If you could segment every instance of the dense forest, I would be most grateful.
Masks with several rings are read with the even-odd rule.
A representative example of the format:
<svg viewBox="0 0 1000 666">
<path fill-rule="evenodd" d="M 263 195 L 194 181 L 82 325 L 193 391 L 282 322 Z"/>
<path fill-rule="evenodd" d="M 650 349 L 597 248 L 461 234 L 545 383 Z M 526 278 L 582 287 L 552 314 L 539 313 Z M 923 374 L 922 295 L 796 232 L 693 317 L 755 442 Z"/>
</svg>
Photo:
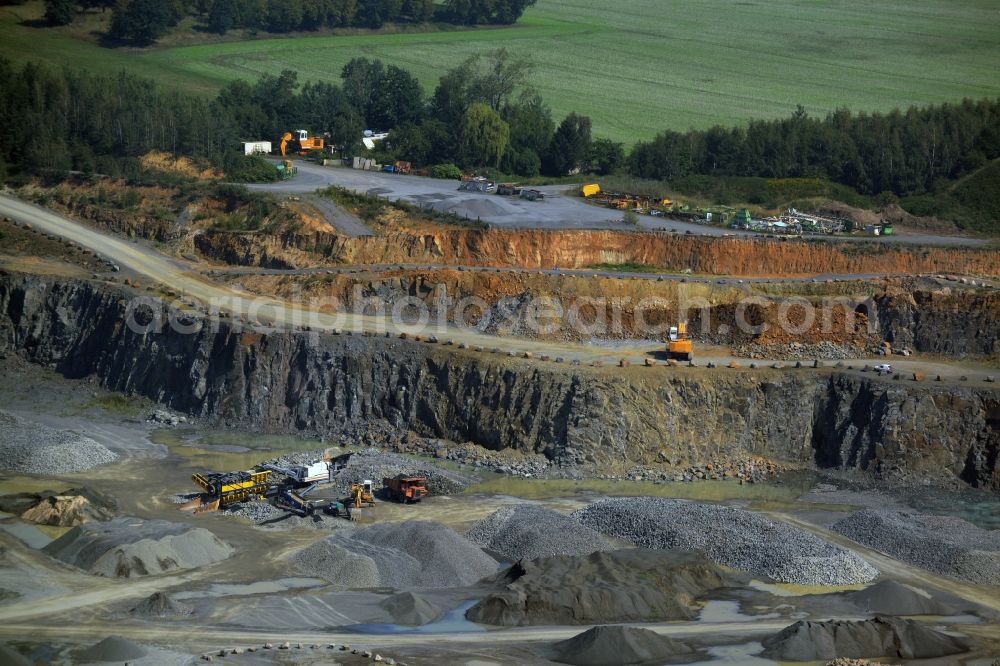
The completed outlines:
<svg viewBox="0 0 1000 666">
<path fill-rule="evenodd" d="M 260 159 L 247 159 L 238 151 L 240 140 L 276 140 L 283 131 L 302 127 L 323 135 L 346 156 L 358 154 L 364 129 L 392 130 L 372 156 L 379 160 L 403 159 L 442 175 L 483 168 L 518 176 L 625 173 L 638 177 L 689 185 L 700 178 L 706 194 L 735 178 L 796 179 L 838 183 L 866 195 L 897 198 L 914 213 L 943 216 L 980 228 L 995 228 L 999 216 L 1000 100 L 968 101 L 880 114 L 853 114 L 845 110 L 814 119 L 800 110 L 788 119 L 752 122 L 744 127 L 661 133 L 653 141 L 636 143 L 628 157 L 622 144 L 592 137 L 591 119 L 572 113 L 557 123 L 541 97 L 529 87 L 531 63 L 501 50 L 468 59 L 444 75 L 429 98 L 408 70 L 359 57 L 342 68 L 340 85 L 324 82 L 299 83 L 296 72 L 228 83 L 212 101 L 173 92 L 133 75 L 102 76 L 29 64 L 18 68 L 0 59 L 0 175 L 71 170 L 129 177 L 138 174 L 138 157 L 154 149 L 205 159 L 226 171 L 232 180 L 273 176 L 273 169 Z"/>
<path fill-rule="evenodd" d="M 727 128 L 715 127 L 705 131 L 664 132 L 651 141 L 637 143 L 628 160 L 629 172 L 650 179 L 673 180 L 693 174 L 716 176 L 757 176 L 771 178 L 823 178 L 852 187 L 862 194 L 892 193 L 901 197 L 933 191 L 942 180 L 955 178 L 978 168 L 1000 156 L 1000 99 L 963 102 L 880 114 L 853 114 L 844 108 L 821 118 L 810 118 L 801 108 L 790 118 L 771 121 L 755 121 L 744 127 Z"/>
<path fill-rule="evenodd" d="M 155 41 L 186 17 L 193 16 L 211 32 L 222 34 L 234 29 L 261 30 L 276 33 L 317 30 L 323 28 L 363 27 L 377 29 L 388 23 L 419 23 L 434 22 L 464 25 L 491 24 L 514 24 L 535 0 L 446 0 L 440 4 L 435 0 L 45 0 L 45 18 L 50 25 L 65 25 L 71 23 L 79 12 L 96 9 L 112 11 L 108 34 L 113 39 L 143 44 Z"/>
<path fill-rule="evenodd" d="M 153 83 L 125 73 L 110 78 L 29 64 L 20 69 L 0 60 L 0 88 L 6 91 L 0 102 L 0 159 L 10 170 L 64 169 L 119 174 L 127 160 L 155 149 L 207 159 L 232 172 L 240 167 L 239 142 L 242 138 L 275 140 L 286 130 L 303 127 L 324 135 L 347 156 L 358 150 L 364 128 L 392 129 L 391 139 L 381 150 L 422 165 L 454 163 L 467 167 L 489 166 L 528 176 L 544 172 L 559 176 L 580 168 L 589 170 L 594 145 L 608 153 L 596 167 L 609 171 L 622 161 L 621 145 L 591 140 L 590 119 L 571 113 L 557 128 L 541 97 L 524 87 L 530 64 L 501 50 L 482 56 L 474 56 L 443 76 L 431 99 L 427 100 L 416 78 L 405 69 L 357 57 L 342 69 L 342 86 L 323 82 L 300 84 L 295 72 L 287 71 L 278 76 L 264 76 L 255 83 L 232 81 L 211 101 L 168 92 Z M 31 141 L 18 140 L 28 126 L 33 128 Z"/>
</svg>

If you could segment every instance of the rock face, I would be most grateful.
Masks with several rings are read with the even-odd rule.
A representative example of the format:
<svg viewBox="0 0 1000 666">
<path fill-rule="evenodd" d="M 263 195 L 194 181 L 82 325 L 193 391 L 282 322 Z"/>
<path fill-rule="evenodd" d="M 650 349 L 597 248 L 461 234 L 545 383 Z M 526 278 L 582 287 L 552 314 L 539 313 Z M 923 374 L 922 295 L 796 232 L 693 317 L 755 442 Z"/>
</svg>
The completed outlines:
<svg viewBox="0 0 1000 666">
<path fill-rule="evenodd" d="M 969 292 L 945 290 L 919 290 L 912 294 L 874 299 L 883 336 L 898 349 L 908 348 L 921 352 L 956 356 L 975 355 L 994 356 L 1000 352 L 1000 295 L 996 292 Z"/>
<path fill-rule="evenodd" d="M 763 641 L 765 657 L 785 661 L 811 661 L 840 658 L 889 657 L 907 659 L 924 659 L 948 656 L 968 651 L 969 647 L 966 641 L 930 629 L 914 621 L 887 616 L 879 616 L 865 621 L 826 621 L 822 622 L 800 621 Z"/>
<path fill-rule="evenodd" d="M 559 556 L 518 563 L 497 577 L 496 583 L 503 586 L 501 590 L 488 596 L 467 611 L 466 618 L 476 622 L 504 626 L 591 624 L 622 622 L 645 622 L 694 619 L 698 612 L 693 600 L 707 591 L 723 586 L 722 571 L 701 554 L 684 551 L 662 551 L 628 549 L 610 552 L 598 552 L 585 556 Z"/>
<path fill-rule="evenodd" d="M 542 454 L 559 463 L 592 462 L 612 472 L 669 458 L 682 462 L 702 462 L 709 451 L 715 456 L 746 452 L 778 458 L 882 473 L 913 472 L 935 480 L 959 477 L 974 485 L 1000 488 L 997 460 L 1000 449 L 1000 392 L 991 388 L 894 382 L 825 370 L 779 371 L 760 369 L 751 374 L 640 368 L 627 370 L 561 366 L 393 339 L 289 333 L 263 333 L 233 324 L 186 320 L 193 332 L 179 333 L 166 326 L 160 332 L 136 333 L 125 326 L 125 293 L 84 283 L 8 275 L 0 280 L 0 352 L 15 352 L 73 378 L 95 374 L 108 389 L 142 395 L 189 414 L 220 417 L 228 425 L 270 432 L 306 431 L 324 436 L 367 419 L 379 419 L 424 435 L 475 442 L 491 449 L 517 448 Z"/>
<path fill-rule="evenodd" d="M 689 657 L 695 653 L 690 646 L 643 628 L 616 626 L 597 626 L 571 638 L 554 644 L 555 661 L 580 666 L 615 666 L 645 664 L 662 664 L 678 657 Z"/>
</svg>

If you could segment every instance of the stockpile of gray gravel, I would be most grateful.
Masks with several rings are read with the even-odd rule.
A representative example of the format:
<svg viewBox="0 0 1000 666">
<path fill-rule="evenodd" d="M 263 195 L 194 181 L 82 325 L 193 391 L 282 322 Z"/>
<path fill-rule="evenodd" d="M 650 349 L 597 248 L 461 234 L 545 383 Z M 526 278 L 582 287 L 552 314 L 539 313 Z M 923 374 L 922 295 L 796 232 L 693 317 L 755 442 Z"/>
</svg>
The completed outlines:
<svg viewBox="0 0 1000 666">
<path fill-rule="evenodd" d="M 873 619 L 862 621 L 800 621 L 763 640 L 763 656 L 780 661 L 812 661 L 841 658 L 889 657 L 907 659 L 926 659 L 950 656 L 969 651 L 969 645 L 966 640 L 936 631 L 914 621 L 890 616 L 877 616 Z"/>
<path fill-rule="evenodd" d="M 344 530 L 297 553 L 292 560 L 294 566 L 301 574 L 319 577 L 346 589 L 385 587 L 397 588 L 443 588 L 470 585 L 496 572 L 497 562 L 475 545 L 444 525 L 432 522 L 411 521 L 399 523 L 384 523 L 362 528 Z"/>
<path fill-rule="evenodd" d="M 7 412 L 0 411 L 0 469 L 20 473 L 42 475 L 56 475 L 84 471 L 116 460 L 119 456 L 94 440 L 71 431 L 55 429 L 23 419 Z"/>
<path fill-rule="evenodd" d="M 870 582 L 879 572 L 862 558 L 804 531 L 740 508 L 663 498 L 612 498 L 597 502 L 574 513 L 573 517 L 589 528 L 643 547 L 658 549 L 702 550 L 715 562 L 782 582 L 810 585 L 846 585 Z"/>
<path fill-rule="evenodd" d="M 865 509 L 843 519 L 832 526 L 832 530 L 868 547 L 885 553 L 905 562 L 945 575 L 978 584 L 1000 585 L 1000 531 L 981 529 L 959 518 L 923 515 L 901 511 L 884 511 Z"/>
<path fill-rule="evenodd" d="M 125 517 L 101 523 L 88 523 L 74 528 L 44 548 L 43 552 L 52 557 L 97 575 L 127 578 L 158 574 L 172 571 L 196 568 L 228 558 L 233 552 L 232 548 L 205 529 L 161 520 L 147 520 Z"/>
<path fill-rule="evenodd" d="M 619 626 L 597 626 L 566 640 L 556 643 L 553 647 L 555 654 L 555 661 L 580 666 L 616 666 L 642 664 L 662 664 L 677 658 L 690 658 L 695 652 L 690 646 L 643 628 Z"/>
<path fill-rule="evenodd" d="M 467 539 L 511 561 L 559 555 L 581 555 L 614 549 L 605 536 L 584 526 L 569 516 L 537 505 L 522 504 L 504 507 L 476 523 L 465 535 Z"/>
<path fill-rule="evenodd" d="M 351 484 L 367 479 L 373 480 L 377 489 L 382 487 L 382 480 L 402 474 L 423 477 L 427 479 L 428 492 L 433 495 L 448 495 L 460 492 L 465 488 L 475 482 L 474 478 L 430 465 L 419 459 L 398 454 L 382 452 L 376 449 L 365 449 L 351 455 L 344 469 L 336 474 L 334 482 L 338 492 L 345 496 L 349 495 Z"/>
<path fill-rule="evenodd" d="M 110 636 L 78 654 L 82 660 L 92 662 L 123 662 L 133 659 L 139 659 L 147 655 L 147 650 L 142 646 L 120 636 Z"/>
<path fill-rule="evenodd" d="M 152 617 L 157 618 L 189 615 L 194 612 L 192 607 L 175 600 L 169 595 L 163 592 L 156 592 L 138 604 L 129 611 L 131 615 L 139 617 Z"/>
</svg>

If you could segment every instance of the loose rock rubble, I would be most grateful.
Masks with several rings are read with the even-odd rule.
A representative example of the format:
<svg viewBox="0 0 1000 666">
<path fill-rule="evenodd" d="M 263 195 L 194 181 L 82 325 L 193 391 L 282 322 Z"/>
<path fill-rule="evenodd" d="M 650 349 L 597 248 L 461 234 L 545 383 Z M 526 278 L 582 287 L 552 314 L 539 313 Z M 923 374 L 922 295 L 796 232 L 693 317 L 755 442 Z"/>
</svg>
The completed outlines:
<svg viewBox="0 0 1000 666">
<path fill-rule="evenodd" d="M 59 430 L 26 420 L 9 413 L 0 411 L 0 468 L 14 472 L 50 476 L 83 471 L 115 461 L 119 456 L 93 439 L 71 431 Z"/>
<path fill-rule="evenodd" d="M 669 499 L 645 498 L 614 498 L 600 501 L 572 514 L 585 526 L 644 547 L 658 549 L 702 549 L 716 562 L 782 582 L 810 585 L 846 585 L 870 582 L 879 572 L 859 556 L 826 542 L 806 532 L 740 508 Z"/>
<path fill-rule="evenodd" d="M 147 419 L 147 423 L 154 423 L 174 427 L 187 422 L 188 421 L 187 417 L 178 414 L 174 414 L 168 411 L 160 409 L 156 409 Z"/>
<path fill-rule="evenodd" d="M 599 551 L 613 550 L 612 546 L 602 534 L 581 525 L 571 517 L 537 505 L 521 504 L 502 508 L 476 523 L 466 534 L 467 539 L 511 561 L 559 555 L 581 555 Z"/>
<path fill-rule="evenodd" d="M 1000 585 L 1000 531 L 984 530 L 956 517 L 922 515 L 903 511 L 885 511 L 865 509 L 843 519 L 832 526 L 832 530 L 871 548 L 886 553 L 903 561 L 941 574 L 983 585 Z"/>
</svg>

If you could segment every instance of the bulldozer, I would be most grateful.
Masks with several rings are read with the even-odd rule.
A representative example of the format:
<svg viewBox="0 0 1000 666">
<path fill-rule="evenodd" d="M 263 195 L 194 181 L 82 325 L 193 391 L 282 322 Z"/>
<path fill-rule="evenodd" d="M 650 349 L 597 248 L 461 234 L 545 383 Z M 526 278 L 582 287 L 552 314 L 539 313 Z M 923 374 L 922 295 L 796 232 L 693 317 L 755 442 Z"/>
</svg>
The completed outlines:
<svg viewBox="0 0 1000 666">
<path fill-rule="evenodd" d="M 289 150 L 290 149 L 303 156 L 314 150 L 324 150 L 325 144 L 324 139 L 320 137 L 309 137 L 308 130 L 296 130 L 293 132 L 285 132 L 280 141 L 279 146 L 279 152 L 282 157 L 286 157 Z"/>
<path fill-rule="evenodd" d="M 364 506 L 374 506 L 375 504 L 373 481 L 369 480 L 365 480 L 359 483 L 353 483 L 351 487 L 351 501 L 354 508 L 360 508 Z"/>
<path fill-rule="evenodd" d="M 667 354 L 670 359 L 690 361 L 694 359 L 693 348 L 693 342 L 688 333 L 687 327 L 687 323 L 683 322 L 675 326 L 670 328 L 667 346 Z"/>
</svg>

